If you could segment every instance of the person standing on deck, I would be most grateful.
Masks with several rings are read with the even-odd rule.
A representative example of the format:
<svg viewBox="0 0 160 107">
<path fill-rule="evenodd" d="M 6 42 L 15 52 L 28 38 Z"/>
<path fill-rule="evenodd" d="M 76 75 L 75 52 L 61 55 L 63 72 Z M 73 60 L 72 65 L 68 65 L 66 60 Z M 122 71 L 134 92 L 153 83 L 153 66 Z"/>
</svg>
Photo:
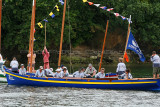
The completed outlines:
<svg viewBox="0 0 160 107">
<path fill-rule="evenodd" d="M 152 53 L 151 60 L 153 64 L 153 78 L 159 78 L 160 64 L 160 58 L 156 53 L 156 51 L 153 51 Z"/>
<path fill-rule="evenodd" d="M 96 74 L 95 77 L 96 78 L 105 78 L 105 69 L 103 68 L 101 68 L 101 71 Z"/>
<path fill-rule="evenodd" d="M 121 77 L 121 75 L 125 73 L 126 69 L 126 66 L 123 62 L 123 58 L 119 58 L 119 63 L 118 63 L 116 72 L 118 76 L 119 79 L 123 79 Z"/>
<path fill-rule="evenodd" d="M 47 49 L 45 45 L 43 52 L 42 50 L 42 52 L 44 65 L 44 69 L 49 69 L 50 68 L 49 64 L 49 60 L 50 54 Z"/>
<path fill-rule="evenodd" d="M 17 60 L 16 61 L 16 57 L 14 57 L 10 64 L 11 68 L 12 68 L 12 72 L 17 73 L 18 73 L 18 68 L 19 64 Z"/>
<path fill-rule="evenodd" d="M 4 61 L 2 55 L 0 53 L 0 71 L 1 69 L 3 73 L 4 71 L 3 64 L 6 62 Z"/>
<path fill-rule="evenodd" d="M 35 62 L 36 54 L 34 52 L 33 54 L 32 58 L 33 56 L 32 61 L 32 71 L 35 72 L 34 66 L 35 68 Z M 29 65 L 28 66 L 30 67 L 31 62 L 30 61 L 31 55 L 31 51 L 27 56 L 29 59 Z M 29 70 L 29 72 L 31 72 L 30 69 Z"/>
<path fill-rule="evenodd" d="M 22 75 L 26 75 L 26 69 L 24 68 L 24 64 L 21 64 L 21 68 L 19 70 L 19 74 Z"/>
<path fill-rule="evenodd" d="M 97 71 L 92 65 L 93 64 L 89 64 L 85 72 L 85 74 L 89 74 L 91 77 L 95 76 L 95 75 Z"/>
</svg>

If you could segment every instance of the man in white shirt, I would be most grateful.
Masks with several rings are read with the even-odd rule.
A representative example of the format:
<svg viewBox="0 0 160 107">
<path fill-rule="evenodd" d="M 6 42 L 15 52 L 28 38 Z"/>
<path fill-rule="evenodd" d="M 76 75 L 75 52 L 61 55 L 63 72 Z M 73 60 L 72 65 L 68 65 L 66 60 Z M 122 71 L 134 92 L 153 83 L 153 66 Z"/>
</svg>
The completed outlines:
<svg viewBox="0 0 160 107">
<path fill-rule="evenodd" d="M 19 64 L 15 57 L 14 57 L 10 64 L 11 68 L 12 68 L 12 72 L 17 73 L 18 73 L 18 68 Z"/>
<path fill-rule="evenodd" d="M 96 78 L 105 78 L 105 69 L 103 68 L 101 68 L 101 71 L 96 74 L 95 77 Z"/>
<path fill-rule="evenodd" d="M 160 64 L 160 58 L 156 53 L 156 51 L 153 51 L 152 53 L 151 60 L 153 64 L 153 78 L 159 78 Z"/>
<path fill-rule="evenodd" d="M 21 68 L 19 70 L 19 74 L 22 75 L 26 75 L 26 69 L 24 68 L 24 64 L 21 64 Z"/>
<path fill-rule="evenodd" d="M 62 70 L 58 68 L 57 70 L 56 68 L 56 72 L 53 77 L 60 78 L 64 77 L 63 76 L 61 71 Z"/>
</svg>

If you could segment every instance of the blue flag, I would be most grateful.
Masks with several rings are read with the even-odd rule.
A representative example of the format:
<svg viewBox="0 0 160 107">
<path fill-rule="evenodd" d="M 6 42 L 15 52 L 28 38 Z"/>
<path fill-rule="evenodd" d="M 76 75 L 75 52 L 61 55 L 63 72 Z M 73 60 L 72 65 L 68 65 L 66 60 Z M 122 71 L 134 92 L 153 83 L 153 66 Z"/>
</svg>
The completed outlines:
<svg viewBox="0 0 160 107">
<path fill-rule="evenodd" d="M 145 60 L 145 58 L 137 43 L 132 33 L 130 31 L 129 39 L 128 40 L 127 49 L 129 49 L 133 51 L 138 54 L 141 61 L 144 62 Z"/>
</svg>

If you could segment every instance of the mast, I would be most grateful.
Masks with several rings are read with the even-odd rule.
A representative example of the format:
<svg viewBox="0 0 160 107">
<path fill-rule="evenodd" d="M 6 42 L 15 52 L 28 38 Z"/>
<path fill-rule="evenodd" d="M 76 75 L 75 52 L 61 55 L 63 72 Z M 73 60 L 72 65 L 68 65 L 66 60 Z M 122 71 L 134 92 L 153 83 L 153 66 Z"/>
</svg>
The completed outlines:
<svg viewBox="0 0 160 107">
<path fill-rule="evenodd" d="M 45 41 L 44 46 L 46 46 L 46 21 L 45 24 Z"/>
<path fill-rule="evenodd" d="M 126 42 L 125 49 L 123 57 L 124 62 L 125 62 L 125 58 L 124 58 L 127 48 L 128 41 L 130 32 L 130 27 L 131 15 L 130 16 L 128 27 L 127 37 Z"/>
<path fill-rule="evenodd" d="M 2 13 L 2 0 L 0 0 L 0 54 L 1 52 L 1 25 Z"/>
<path fill-rule="evenodd" d="M 33 54 L 34 40 L 34 34 L 35 20 L 35 16 L 36 4 L 36 0 L 33 0 L 32 13 L 31 25 L 30 36 L 29 50 L 29 53 L 31 53 L 30 62 L 30 68 L 29 69 L 31 73 L 32 71 L 32 64 Z M 29 60 L 28 61 L 29 63 Z"/>
<path fill-rule="evenodd" d="M 61 62 L 61 55 L 62 47 L 63 39 L 64 27 L 65 19 L 66 5 L 66 0 L 64 2 L 63 16 L 62 23 L 61 36 L 60 44 L 59 55 L 58 68 L 60 66 Z"/>
<path fill-rule="evenodd" d="M 106 30 L 104 39 L 103 46 L 102 50 L 100 63 L 99 68 L 99 73 L 101 68 L 103 56 L 105 46 L 107 33 L 108 33 L 108 28 L 109 20 L 107 20 Z"/>
</svg>

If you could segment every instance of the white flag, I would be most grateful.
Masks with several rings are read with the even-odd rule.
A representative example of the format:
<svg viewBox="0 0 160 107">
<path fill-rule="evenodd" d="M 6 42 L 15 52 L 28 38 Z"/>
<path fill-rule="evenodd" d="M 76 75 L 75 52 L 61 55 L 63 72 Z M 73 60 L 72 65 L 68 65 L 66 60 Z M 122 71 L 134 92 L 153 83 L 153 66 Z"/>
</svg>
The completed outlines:
<svg viewBox="0 0 160 107">
<path fill-rule="evenodd" d="M 33 7 L 34 5 L 34 0 L 33 1 Z"/>
<path fill-rule="evenodd" d="M 101 6 L 99 5 L 101 4 L 92 4 L 95 5 L 97 7 Z"/>
</svg>

